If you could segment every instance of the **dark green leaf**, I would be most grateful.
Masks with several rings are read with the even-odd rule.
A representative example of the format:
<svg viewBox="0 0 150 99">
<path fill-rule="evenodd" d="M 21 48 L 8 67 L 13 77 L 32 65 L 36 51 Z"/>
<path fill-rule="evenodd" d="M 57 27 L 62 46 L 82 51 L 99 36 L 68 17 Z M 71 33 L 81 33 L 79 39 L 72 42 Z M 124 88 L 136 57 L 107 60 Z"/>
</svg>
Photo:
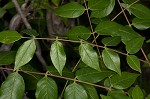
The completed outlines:
<svg viewBox="0 0 150 99">
<path fill-rule="evenodd" d="M 30 39 L 32 40 L 25 41 L 19 48 L 16 55 L 15 61 L 15 65 L 14 70 L 15 70 L 19 68 L 27 63 L 32 59 L 36 49 L 36 47 L 34 39 Z"/>
<path fill-rule="evenodd" d="M 104 99 L 114 99 L 109 96 L 107 96 L 100 94 L 101 98 Z"/>
<path fill-rule="evenodd" d="M 99 62 L 98 54 L 97 54 L 95 50 L 93 50 L 92 46 L 91 46 L 87 44 L 81 44 L 79 47 L 79 53 L 83 62 L 90 67 L 95 69 L 99 71 L 100 71 Z"/>
<path fill-rule="evenodd" d="M 71 18 L 75 18 L 80 16 L 84 13 L 85 9 L 84 6 L 83 6 L 80 4 L 76 2 L 71 2 L 69 3 L 68 3 L 55 9 L 54 12 L 60 16 L 62 17 Z"/>
<path fill-rule="evenodd" d="M 88 96 L 88 99 L 99 99 L 97 92 L 94 86 L 86 85 L 87 84 L 82 84 L 82 85 L 86 91 Z"/>
<path fill-rule="evenodd" d="M 139 75 L 140 74 L 136 74 L 127 72 L 122 72 L 121 76 L 117 74 L 112 76 L 110 79 L 111 85 L 111 87 L 113 87 L 117 89 L 125 89 L 129 87 L 134 83 L 136 79 Z"/>
<path fill-rule="evenodd" d="M 88 96 L 85 89 L 80 85 L 74 82 L 74 83 L 71 84 L 66 87 L 64 95 L 64 99 L 88 99 Z"/>
<path fill-rule="evenodd" d="M 91 33 L 91 31 L 87 28 L 83 26 L 76 26 L 74 27 L 67 32 L 66 34 L 69 38 L 69 39 L 73 40 L 77 40 L 84 39 L 84 40 L 88 39 Z"/>
<path fill-rule="evenodd" d="M 111 13 L 114 8 L 115 4 L 115 0 L 89 0 L 89 7 L 91 11 L 92 9 L 91 17 L 101 18 L 107 16 Z"/>
<path fill-rule="evenodd" d="M 110 50 L 110 49 L 107 48 L 103 50 L 102 55 L 102 56 L 104 63 L 108 69 L 112 70 L 116 72 L 120 75 L 121 75 L 120 64 L 120 59 L 118 54 Z"/>
<path fill-rule="evenodd" d="M 3 9 L 6 9 L 4 10 L 9 9 L 10 9 L 14 7 L 14 6 L 13 2 L 8 2 L 7 5 L 6 3 L 4 7 L 3 5 Z"/>
<path fill-rule="evenodd" d="M 121 37 L 117 36 L 113 37 L 107 37 L 102 39 L 102 43 L 106 46 L 116 46 L 120 43 L 121 39 Z"/>
<path fill-rule="evenodd" d="M 66 56 L 62 43 L 58 41 L 54 41 L 56 42 L 53 42 L 52 46 L 51 44 L 50 56 L 53 64 L 59 73 L 61 75 L 62 75 L 62 71 L 65 65 L 66 61 Z"/>
<path fill-rule="evenodd" d="M 110 76 L 113 72 L 109 71 L 104 71 L 104 70 L 99 72 L 99 71 L 96 70 L 89 67 L 85 68 L 84 68 L 77 70 L 76 74 L 76 78 L 83 81 L 92 83 L 96 83 L 104 79 L 105 78 Z"/>
<path fill-rule="evenodd" d="M 127 4 L 131 4 L 135 2 L 137 0 L 123 0 L 123 2 Z"/>
<path fill-rule="evenodd" d="M 143 44 L 144 40 L 144 38 L 142 37 L 138 37 L 140 38 L 136 38 L 132 39 L 126 43 L 126 49 L 129 54 L 134 54 L 138 52 L 141 48 Z"/>
<path fill-rule="evenodd" d="M 15 59 L 16 52 L 12 51 L 0 51 L 0 64 L 3 65 L 7 65 L 13 63 L 14 63 Z"/>
<path fill-rule="evenodd" d="M 36 30 L 32 29 L 26 29 L 21 32 L 25 33 L 30 36 L 38 36 L 39 35 Z"/>
<path fill-rule="evenodd" d="M 127 58 L 127 62 L 128 64 L 132 69 L 137 71 L 141 73 L 140 62 L 138 58 L 134 55 L 128 55 Z"/>
<path fill-rule="evenodd" d="M 148 96 L 144 99 L 150 99 L 150 96 Z"/>
<path fill-rule="evenodd" d="M 22 76 L 15 72 L 15 73 L 10 74 L 6 79 L 1 86 L 0 93 L 0 99 L 23 99 L 24 92 L 25 90 L 25 86 L 24 81 L 22 77 Z"/>
<path fill-rule="evenodd" d="M 134 14 L 137 18 L 142 19 L 150 19 L 150 9 L 145 6 L 141 4 L 135 4 L 133 5 L 129 8 L 132 14 Z"/>
<path fill-rule="evenodd" d="M 146 20 L 137 18 L 134 18 L 132 21 L 132 25 L 138 29 L 140 30 L 144 30 L 150 28 L 150 19 Z"/>
<path fill-rule="evenodd" d="M 8 30 L 0 32 L 0 42 L 7 44 L 12 43 L 22 38 L 22 37 L 17 31 L 11 30 Z"/>
<path fill-rule="evenodd" d="M 58 90 L 56 82 L 52 79 L 46 76 L 44 77 L 40 80 L 38 81 L 37 85 L 36 94 L 35 92 L 36 99 L 59 99 L 57 98 L 58 96 Z"/>
<path fill-rule="evenodd" d="M 0 18 L 2 18 L 6 12 L 6 10 L 2 8 L 0 8 Z"/>
<path fill-rule="evenodd" d="M 60 1 L 61 0 L 52 0 L 52 1 L 57 7 L 59 5 Z"/>
<path fill-rule="evenodd" d="M 139 86 L 136 85 L 132 91 L 132 98 L 135 99 L 144 99 L 144 96 L 142 91 Z"/>
</svg>

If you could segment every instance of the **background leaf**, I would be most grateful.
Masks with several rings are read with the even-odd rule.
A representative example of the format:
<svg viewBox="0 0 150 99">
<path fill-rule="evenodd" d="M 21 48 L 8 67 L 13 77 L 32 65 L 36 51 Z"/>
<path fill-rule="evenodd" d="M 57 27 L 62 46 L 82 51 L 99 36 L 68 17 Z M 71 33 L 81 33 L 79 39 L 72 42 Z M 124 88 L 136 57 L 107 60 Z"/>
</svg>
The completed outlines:
<svg viewBox="0 0 150 99">
<path fill-rule="evenodd" d="M 107 96 L 100 94 L 101 98 L 104 99 L 114 99 L 109 96 Z"/>
<path fill-rule="evenodd" d="M 65 65 L 66 61 L 66 54 L 65 54 L 63 46 L 61 42 L 57 41 L 56 41 L 54 42 L 53 42 L 52 46 L 51 44 L 50 56 L 53 64 L 59 73 L 61 75 L 62 75 L 62 71 Z"/>
<path fill-rule="evenodd" d="M 14 51 L 0 51 L 0 65 L 7 65 L 15 62 L 15 58 L 16 52 Z"/>
<path fill-rule="evenodd" d="M 14 70 L 15 70 L 19 68 L 27 63 L 32 59 L 36 49 L 36 47 L 34 39 L 30 39 L 32 40 L 25 41 L 19 48 L 16 55 L 15 61 L 15 65 Z"/>
<path fill-rule="evenodd" d="M 74 40 L 78 40 L 82 39 L 87 40 L 91 34 L 91 31 L 87 28 L 84 26 L 76 26 L 74 27 L 68 31 L 67 32 L 66 34 L 69 39 Z"/>
<path fill-rule="evenodd" d="M 134 54 L 138 52 L 142 46 L 144 41 L 144 38 L 142 37 L 138 38 L 135 38 L 131 40 L 126 43 L 126 49 L 129 54 Z"/>
<path fill-rule="evenodd" d="M 24 81 L 22 77 L 22 76 L 15 72 L 11 74 L 6 78 L 6 79 L 1 86 L 0 93 L 0 99 L 23 99 L 24 92 L 25 90 L 25 86 Z"/>
<path fill-rule="evenodd" d="M 87 44 L 80 44 L 79 49 L 79 53 L 83 62 L 90 67 L 95 69 L 99 71 L 100 71 L 99 62 L 98 55 L 95 50 L 93 50 L 92 46 L 91 46 Z"/>
<path fill-rule="evenodd" d="M 54 10 L 55 13 L 62 17 L 71 18 L 75 18 L 81 16 L 84 12 L 85 10 L 84 6 L 83 6 L 80 4 L 76 2 L 71 2 L 69 3 L 68 3 L 59 7 Z"/>
<path fill-rule="evenodd" d="M 120 75 L 121 75 L 120 64 L 120 59 L 117 53 L 114 52 L 107 48 L 105 48 L 102 53 L 102 56 L 104 63 L 108 69 L 112 70 L 116 72 Z"/>
<path fill-rule="evenodd" d="M 146 20 L 137 18 L 134 18 L 132 21 L 132 25 L 138 29 L 140 30 L 144 30 L 150 28 L 150 19 L 147 20 L 146 18 Z"/>
<path fill-rule="evenodd" d="M 14 42 L 22 38 L 22 37 L 17 31 L 11 30 L 8 30 L 0 32 L 0 42 L 2 43 L 9 44 Z"/>
<path fill-rule="evenodd" d="M 113 72 L 109 71 L 104 71 L 106 70 L 100 71 L 100 72 L 96 70 L 89 67 L 85 67 L 87 68 L 83 68 L 76 71 L 76 78 L 82 81 L 93 83 L 96 83 L 104 79 L 105 78 L 110 76 Z"/>
<path fill-rule="evenodd" d="M 137 74 L 126 72 L 122 72 L 122 75 L 121 76 L 117 74 L 112 76 L 110 79 L 111 85 L 113 87 L 117 89 L 125 89 L 129 87 L 134 83 L 136 79 L 139 75 Z"/>
<path fill-rule="evenodd" d="M 38 36 L 39 35 L 36 30 L 32 29 L 26 29 L 22 31 L 21 32 L 25 33 L 30 36 Z"/>
<path fill-rule="evenodd" d="M 141 4 L 135 4 L 133 5 L 129 8 L 132 14 L 136 16 L 137 18 L 142 19 L 150 19 L 149 15 L 150 17 L 150 9 L 145 6 Z"/>
<path fill-rule="evenodd" d="M 58 95 L 58 91 L 57 86 L 54 80 L 46 76 L 42 78 L 42 79 L 38 81 L 37 85 L 36 94 L 35 92 L 36 99 L 57 99 Z"/>
<path fill-rule="evenodd" d="M 121 39 L 121 37 L 117 36 L 113 37 L 107 37 L 103 38 L 101 42 L 106 46 L 116 46 L 120 43 Z"/>
<path fill-rule="evenodd" d="M 80 85 L 74 82 L 74 83 L 71 84 L 66 87 L 64 95 L 64 99 L 88 99 L 88 96 L 85 89 Z"/>
<path fill-rule="evenodd" d="M 142 91 L 139 86 L 136 85 L 132 91 L 132 98 L 135 99 L 144 99 L 144 96 Z"/>
<path fill-rule="evenodd" d="M 134 55 L 128 55 L 127 58 L 127 62 L 128 64 L 132 69 L 137 71 L 141 73 L 140 62 L 138 58 Z"/>
</svg>

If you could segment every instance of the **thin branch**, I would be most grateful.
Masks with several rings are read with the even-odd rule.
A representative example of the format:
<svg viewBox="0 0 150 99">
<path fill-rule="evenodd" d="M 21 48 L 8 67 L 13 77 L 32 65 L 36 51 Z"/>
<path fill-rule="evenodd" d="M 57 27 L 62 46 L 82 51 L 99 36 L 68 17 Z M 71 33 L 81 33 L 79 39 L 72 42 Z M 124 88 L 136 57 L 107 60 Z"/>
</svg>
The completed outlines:
<svg viewBox="0 0 150 99">
<path fill-rule="evenodd" d="M 150 66 L 150 62 L 147 57 L 143 49 L 141 47 L 141 51 L 144 57 L 148 63 L 149 67 Z"/>
</svg>

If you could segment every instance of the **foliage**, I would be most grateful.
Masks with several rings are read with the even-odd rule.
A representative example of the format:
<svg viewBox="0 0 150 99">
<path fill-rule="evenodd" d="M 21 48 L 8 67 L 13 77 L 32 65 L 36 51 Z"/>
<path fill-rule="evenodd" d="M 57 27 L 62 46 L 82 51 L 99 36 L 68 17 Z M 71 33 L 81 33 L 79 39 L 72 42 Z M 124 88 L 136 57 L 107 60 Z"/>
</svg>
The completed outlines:
<svg viewBox="0 0 150 99">
<path fill-rule="evenodd" d="M 100 99 L 98 98 L 107 99 L 149 99 L 150 90 L 149 86 L 150 82 L 148 74 L 150 64 L 149 60 L 150 56 L 149 46 L 150 38 L 148 34 L 150 26 L 150 9 L 146 6 L 150 4 L 148 0 L 143 1 L 135 0 L 50 0 L 29 0 L 29 2 L 25 2 L 24 0 L 4 0 L 0 2 L 0 60 L 1 78 L 0 99 L 21 99 L 26 97 L 33 99 L 62 99 L 60 98 L 69 99 Z M 17 6 L 18 3 L 21 7 Z"/>
</svg>

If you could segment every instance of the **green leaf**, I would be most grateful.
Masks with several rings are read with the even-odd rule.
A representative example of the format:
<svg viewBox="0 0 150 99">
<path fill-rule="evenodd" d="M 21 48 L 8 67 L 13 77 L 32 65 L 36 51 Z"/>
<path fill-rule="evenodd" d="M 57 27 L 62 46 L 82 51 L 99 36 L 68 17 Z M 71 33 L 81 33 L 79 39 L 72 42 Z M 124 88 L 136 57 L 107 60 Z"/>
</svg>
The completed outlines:
<svg viewBox="0 0 150 99">
<path fill-rule="evenodd" d="M 144 99 L 144 96 L 142 91 L 138 85 L 136 85 L 132 91 L 132 98 L 135 99 Z"/>
<path fill-rule="evenodd" d="M 120 64 L 120 59 L 118 54 L 114 52 L 107 48 L 105 48 L 102 53 L 102 56 L 104 63 L 108 69 L 109 69 L 116 72 L 120 75 L 121 75 Z"/>
<path fill-rule="evenodd" d="M 6 79 L 1 86 L 0 93 L 0 99 L 23 99 L 24 92 L 25 90 L 25 86 L 24 81 L 21 75 L 15 72 L 11 74 L 6 78 Z"/>
<path fill-rule="evenodd" d="M 22 31 L 21 32 L 25 33 L 30 36 L 38 36 L 39 35 L 36 30 L 32 29 L 26 29 Z"/>
<path fill-rule="evenodd" d="M 86 68 L 84 68 L 77 70 L 76 74 L 76 78 L 82 81 L 93 83 L 96 83 L 104 79 L 105 78 L 110 76 L 113 72 L 109 71 L 104 71 L 104 70 L 99 72 L 99 71 L 96 70 L 92 68 L 88 67 Z"/>
<path fill-rule="evenodd" d="M 79 47 L 79 53 L 83 62 L 90 67 L 95 69 L 99 71 L 100 71 L 99 62 L 98 55 L 95 50 L 93 50 L 92 46 L 91 46 L 87 44 L 81 44 Z"/>
<path fill-rule="evenodd" d="M 62 17 L 71 18 L 75 18 L 80 16 L 84 13 L 85 9 L 84 6 L 83 6 L 80 4 L 76 2 L 71 2 L 69 3 L 68 3 L 55 9 L 54 12 L 60 16 Z"/>
<path fill-rule="evenodd" d="M 123 2 L 127 4 L 131 4 L 135 2 L 137 0 L 123 0 Z"/>
<path fill-rule="evenodd" d="M 5 9 L 10 9 L 14 7 L 14 6 L 13 2 L 9 2 L 3 6 L 3 9 L 7 10 Z"/>
<path fill-rule="evenodd" d="M 58 90 L 56 82 L 52 79 L 46 76 L 44 77 L 40 80 L 38 81 L 37 85 L 36 94 L 35 92 L 36 99 L 59 99 L 57 98 L 58 96 Z"/>
<path fill-rule="evenodd" d="M 82 84 L 82 85 L 86 91 L 88 96 L 88 99 L 99 99 L 97 92 L 94 86 L 86 85 L 87 84 Z"/>
<path fill-rule="evenodd" d="M 133 5 L 129 8 L 132 14 L 136 16 L 137 18 L 142 19 L 150 19 L 150 9 L 145 6 L 141 4 L 135 4 Z"/>
<path fill-rule="evenodd" d="M 115 0 L 96 0 L 92 1 L 94 0 L 89 0 L 89 7 L 91 11 L 92 9 L 91 17 L 102 18 L 109 15 L 112 11 L 114 8 L 115 4 Z"/>
<path fill-rule="evenodd" d="M 84 26 L 76 26 L 74 27 L 67 32 L 66 35 L 67 35 L 69 39 L 74 40 L 78 40 L 82 39 L 87 40 L 89 37 L 91 33 L 91 31 L 87 28 Z"/>
<path fill-rule="evenodd" d="M 66 61 L 66 56 L 62 43 L 58 41 L 54 41 L 56 42 L 53 42 L 52 46 L 51 44 L 50 55 L 51 59 L 53 64 L 59 73 L 61 75 L 62 75 L 62 71 L 65 65 Z"/>
<path fill-rule="evenodd" d="M 9 44 L 14 42 L 17 41 L 23 37 L 16 31 L 12 30 L 8 30 L 0 32 L 0 42 L 2 43 Z"/>
<path fill-rule="evenodd" d="M 128 55 L 127 58 L 127 62 L 128 64 L 132 69 L 141 73 L 140 62 L 138 58 L 134 55 Z"/>
<path fill-rule="evenodd" d="M 57 7 L 59 5 L 60 1 L 61 0 L 52 0 L 52 1 Z"/>
<path fill-rule="evenodd" d="M 64 95 L 64 99 L 88 99 L 88 96 L 85 89 L 80 85 L 74 82 L 74 83 L 71 84 L 66 87 Z"/>
<path fill-rule="evenodd" d="M 136 79 L 139 75 L 140 74 L 136 74 L 127 72 L 122 72 L 122 75 L 121 76 L 117 74 L 112 76 L 110 79 L 111 85 L 111 87 L 113 87 L 117 89 L 125 89 L 129 87 L 134 83 Z"/>
<path fill-rule="evenodd" d="M 2 18 L 6 12 L 6 10 L 2 8 L 0 8 L 0 18 Z"/>
<path fill-rule="evenodd" d="M 142 37 L 138 37 L 140 38 L 136 38 L 132 39 L 126 43 L 126 49 L 129 54 L 134 54 L 138 52 L 141 48 L 143 44 L 144 40 L 144 38 Z"/>
<path fill-rule="evenodd" d="M 13 63 L 14 63 L 15 59 L 16 52 L 14 51 L 0 51 L 0 65 L 7 65 Z"/>
<path fill-rule="evenodd" d="M 121 39 L 121 37 L 117 36 L 113 37 L 106 37 L 102 39 L 102 43 L 106 46 L 116 46 L 120 43 Z"/>
<path fill-rule="evenodd" d="M 148 96 L 144 99 L 150 99 L 150 96 Z"/>
<path fill-rule="evenodd" d="M 104 99 L 114 99 L 109 96 L 107 96 L 100 94 L 101 98 Z"/>
<path fill-rule="evenodd" d="M 146 20 L 137 18 L 134 18 L 132 21 L 132 25 L 138 29 L 140 30 L 144 30 L 150 28 L 150 19 L 147 20 L 146 18 Z"/>
<path fill-rule="evenodd" d="M 32 40 L 25 41 L 19 48 L 16 55 L 15 61 L 15 65 L 14 70 L 15 70 L 26 64 L 32 59 L 36 49 L 36 47 L 34 39 L 30 39 Z"/>
</svg>

